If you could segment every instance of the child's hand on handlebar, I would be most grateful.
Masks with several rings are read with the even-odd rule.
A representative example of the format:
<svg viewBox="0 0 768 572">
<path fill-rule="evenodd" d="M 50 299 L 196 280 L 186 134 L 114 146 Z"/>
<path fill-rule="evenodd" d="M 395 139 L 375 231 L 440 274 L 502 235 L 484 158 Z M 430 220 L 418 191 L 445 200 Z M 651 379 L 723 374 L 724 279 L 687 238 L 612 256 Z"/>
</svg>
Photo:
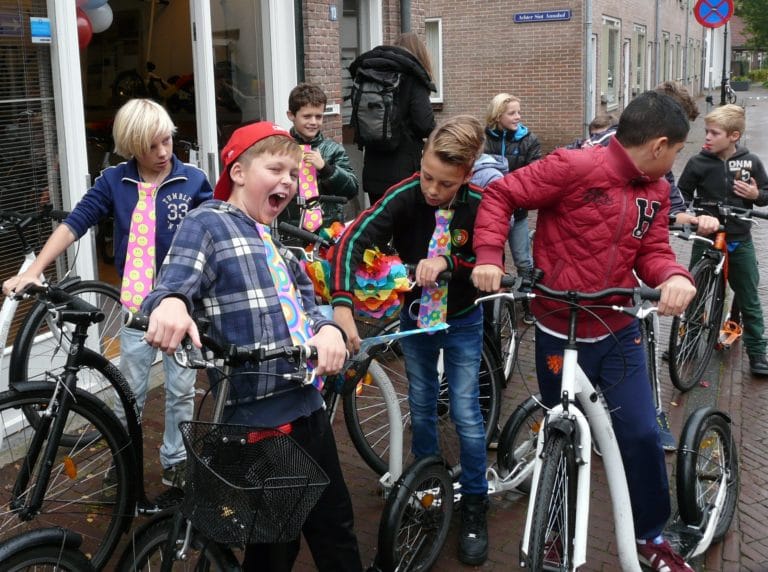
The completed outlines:
<svg viewBox="0 0 768 572">
<path fill-rule="evenodd" d="M 14 295 L 18 293 L 22 293 L 29 284 L 42 285 L 38 277 L 34 276 L 29 276 L 25 274 L 19 274 L 8 279 L 3 283 L 2 290 L 4 295 L 9 296 Z"/>
<path fill-rule="evenodd" d="M 334 374 L 341 370 L 346 359 L 347 351 L 342 335 L 338 328 L 326 325 L 319 330 L 314 336 L 307 341 L 307 344 L 316 348 L 318 356 L 316 361 L 315 372 L 319 375 L 330 374 Z"/>
<path fill-rule="evenodd" d="M 691 283 L 689 279 L 681 275 L 674 275 L 659 285 L 658 288 L 661 292 L 661 297 L 658 306 L 658 314 L 663 315 L 672 316 L 681 314 L 685 309 L 693 298 L 696 292 L 695 286 Z"/>
<path fill-rule="evenodd" d="M 500 288 L 501 284 L 501 280 L 504 275 L 504 271 L 498 266 L 490 264 L 483 264 L 475 266 L 473 270 L 471 276 L 472 281 L 476 288 L 484 292 L 497 292 Z"/>
<path fill-rule="evenodd" d="M 169 296 L 162 300 L 149 316 L 149 324 L 144 339 L 150 345 L 160 349 L 171 356 L 181 344 L 184 337 L 188 335 L 193 344 L 198 348 L 202 347 L 198 330 L 196 325 L 189 314 L 185 302 L 179 298 Z"/>
<path fill-rule="evenodd" d="M 359 351 L 361 342 L 358 330 L 355 323 L 352 308 L 345 306 L 335 306 L 333 313 L 333 319 L 342 329 L 347 337 L 347 347 L 350 353 L 353 354 Z"/>
<path fill-rule="evenodd" d="M 428 258 L 420 260 L 414 272 L 414 279 L 417 285 L 422 286 L 432 286 L 437 282 L 439 273 L 448 270 L 448 263 L 444 257 L 438 256 L 439 257 Z"/>
</svg>

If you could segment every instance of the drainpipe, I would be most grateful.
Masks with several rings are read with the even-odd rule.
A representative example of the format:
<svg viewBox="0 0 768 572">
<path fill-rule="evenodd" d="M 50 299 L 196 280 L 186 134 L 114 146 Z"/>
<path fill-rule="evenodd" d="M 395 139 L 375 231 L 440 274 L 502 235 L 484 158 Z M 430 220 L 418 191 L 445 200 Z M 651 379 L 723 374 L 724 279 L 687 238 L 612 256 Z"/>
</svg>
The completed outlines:
<svg viewBox="0 0 768 572">
<path fill-rule="evenodd" d="M 592 97 L 592 102 L 585 100 L 583 115 L 584 134 L 588 125 L 593 119 L 590 115 L 590 110 L 595 103 L 595 91 L 597 86 L 591 84 L 594 76 L 594 69 L 593 52 L 591 48 L 593 29 L 593 19 L 592 0 L 585 0 L 584 31 L 585 66 L 584 85 L 584 93 L 587 98 Z M 590 86 L 594 89 L 590 95 Z"/>
<path fill-rule="evenodd" d="M 660 12 L 660 0 L 656 0 L 655 5 L 655 31 L 654 35 L 655 47 L 655 70 L 654 78 L 655 80 L 654 85 L 658 85 L 661 80 L 661 76 L 659 67 L 661 62 L 660 53 Z"/>
<path fill-rule="evenodd" d="M 401 29 L 401 33 L 411 32 L 411 4 L 410 0 L 401 0 L 400 5 Z"/>
<path fill-rule="evenodd" d="M 689 58 L 689 22 L 690 4 L 689 0 L 686 0 L 685 5 L 686 14 L 685 23 L 685 33 L 683 57 L 683 67 L 684 71 L 683 75 L 684 79 L 684 85 L 688 88 L 690 79 L 689 72 L 689 68 L 688 64 Z"/>
</svg>

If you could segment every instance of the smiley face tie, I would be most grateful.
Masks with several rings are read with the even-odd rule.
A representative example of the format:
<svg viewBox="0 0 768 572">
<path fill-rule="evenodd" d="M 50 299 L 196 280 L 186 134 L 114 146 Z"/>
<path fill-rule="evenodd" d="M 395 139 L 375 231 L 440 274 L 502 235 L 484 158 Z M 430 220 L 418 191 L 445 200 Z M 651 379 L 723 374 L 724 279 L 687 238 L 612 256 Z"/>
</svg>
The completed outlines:
<svg viewBox="0 0 768 572">
<path fill-rule="evenodd" d="M 417 322 L 418 327 L 423 328 L 445 323 L 447 316 L 447 300 L 448 288 L 447 283 L 444 281 L 434 286 L 423 286 Z M 427 257 L 432 258 L 450 254 L 451 247 L 450 230 L 450 224 L 453 217 L 454 211 L 450 209 L 436 209 L 435 214 L 435 229 L 429 243 Z"/>
<path fill-rule="evenodd" d="M 123 306 L 132 312 L 137 312 L 143 300 L 152 288 L 155 275 L 155 238 L 156 224 L 155 201 L 157 185 L 153 183 L 138 182 L 138 200 L 131 217 L 131 222 L 123 276 L 121 288 L 121 301 Z"/>
<path fill-rule="evenodd" d="M 299 178 L 298 183 L 300 196 L 306 201 L 319 196 L 316 167 L 302 160 L 301 167 L 299 171 Z M 306 209 L 302 216 L 300 223 L 301 227 L 311 232 L 317 232 L 322 225 L 323 220 L 321 207 Z M 311 151 L 311 145 L 304 145 L 303 148 L 305 152 Z"/>
</svg>

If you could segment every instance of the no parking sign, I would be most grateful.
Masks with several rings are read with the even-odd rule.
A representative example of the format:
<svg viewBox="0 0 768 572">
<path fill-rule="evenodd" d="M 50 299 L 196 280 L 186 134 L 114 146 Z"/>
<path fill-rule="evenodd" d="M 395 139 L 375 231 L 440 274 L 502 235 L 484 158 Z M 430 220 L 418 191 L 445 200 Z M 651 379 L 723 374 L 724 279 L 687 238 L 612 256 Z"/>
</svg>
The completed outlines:
<svg viewBox="0 0 768 572">
<path fill-rule="evenodd" d="M 694 14 L 696 19 L 702 26 L 710 28 L 717 28 L 727 23 L 733 14 L 734 10 L 733 0 L 697 0 L 694 10 Z"/>
</svg>

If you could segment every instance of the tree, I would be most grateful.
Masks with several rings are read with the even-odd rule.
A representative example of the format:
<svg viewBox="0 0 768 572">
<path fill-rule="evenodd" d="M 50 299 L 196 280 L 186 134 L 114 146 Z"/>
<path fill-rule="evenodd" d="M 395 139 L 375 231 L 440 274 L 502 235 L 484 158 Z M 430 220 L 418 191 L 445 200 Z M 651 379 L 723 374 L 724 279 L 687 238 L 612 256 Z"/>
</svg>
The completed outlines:
<svg viewBox="0 0 768 572">
<path fill-rule="evenodd" d="M 745 23 L 745 29 L 748 34 L 748 46 L 754 48 L 763 48 L 768 47 L 768 0 L 736 0 L 735 5 L 735 14 L 741 17 Z"/>
</svg>

